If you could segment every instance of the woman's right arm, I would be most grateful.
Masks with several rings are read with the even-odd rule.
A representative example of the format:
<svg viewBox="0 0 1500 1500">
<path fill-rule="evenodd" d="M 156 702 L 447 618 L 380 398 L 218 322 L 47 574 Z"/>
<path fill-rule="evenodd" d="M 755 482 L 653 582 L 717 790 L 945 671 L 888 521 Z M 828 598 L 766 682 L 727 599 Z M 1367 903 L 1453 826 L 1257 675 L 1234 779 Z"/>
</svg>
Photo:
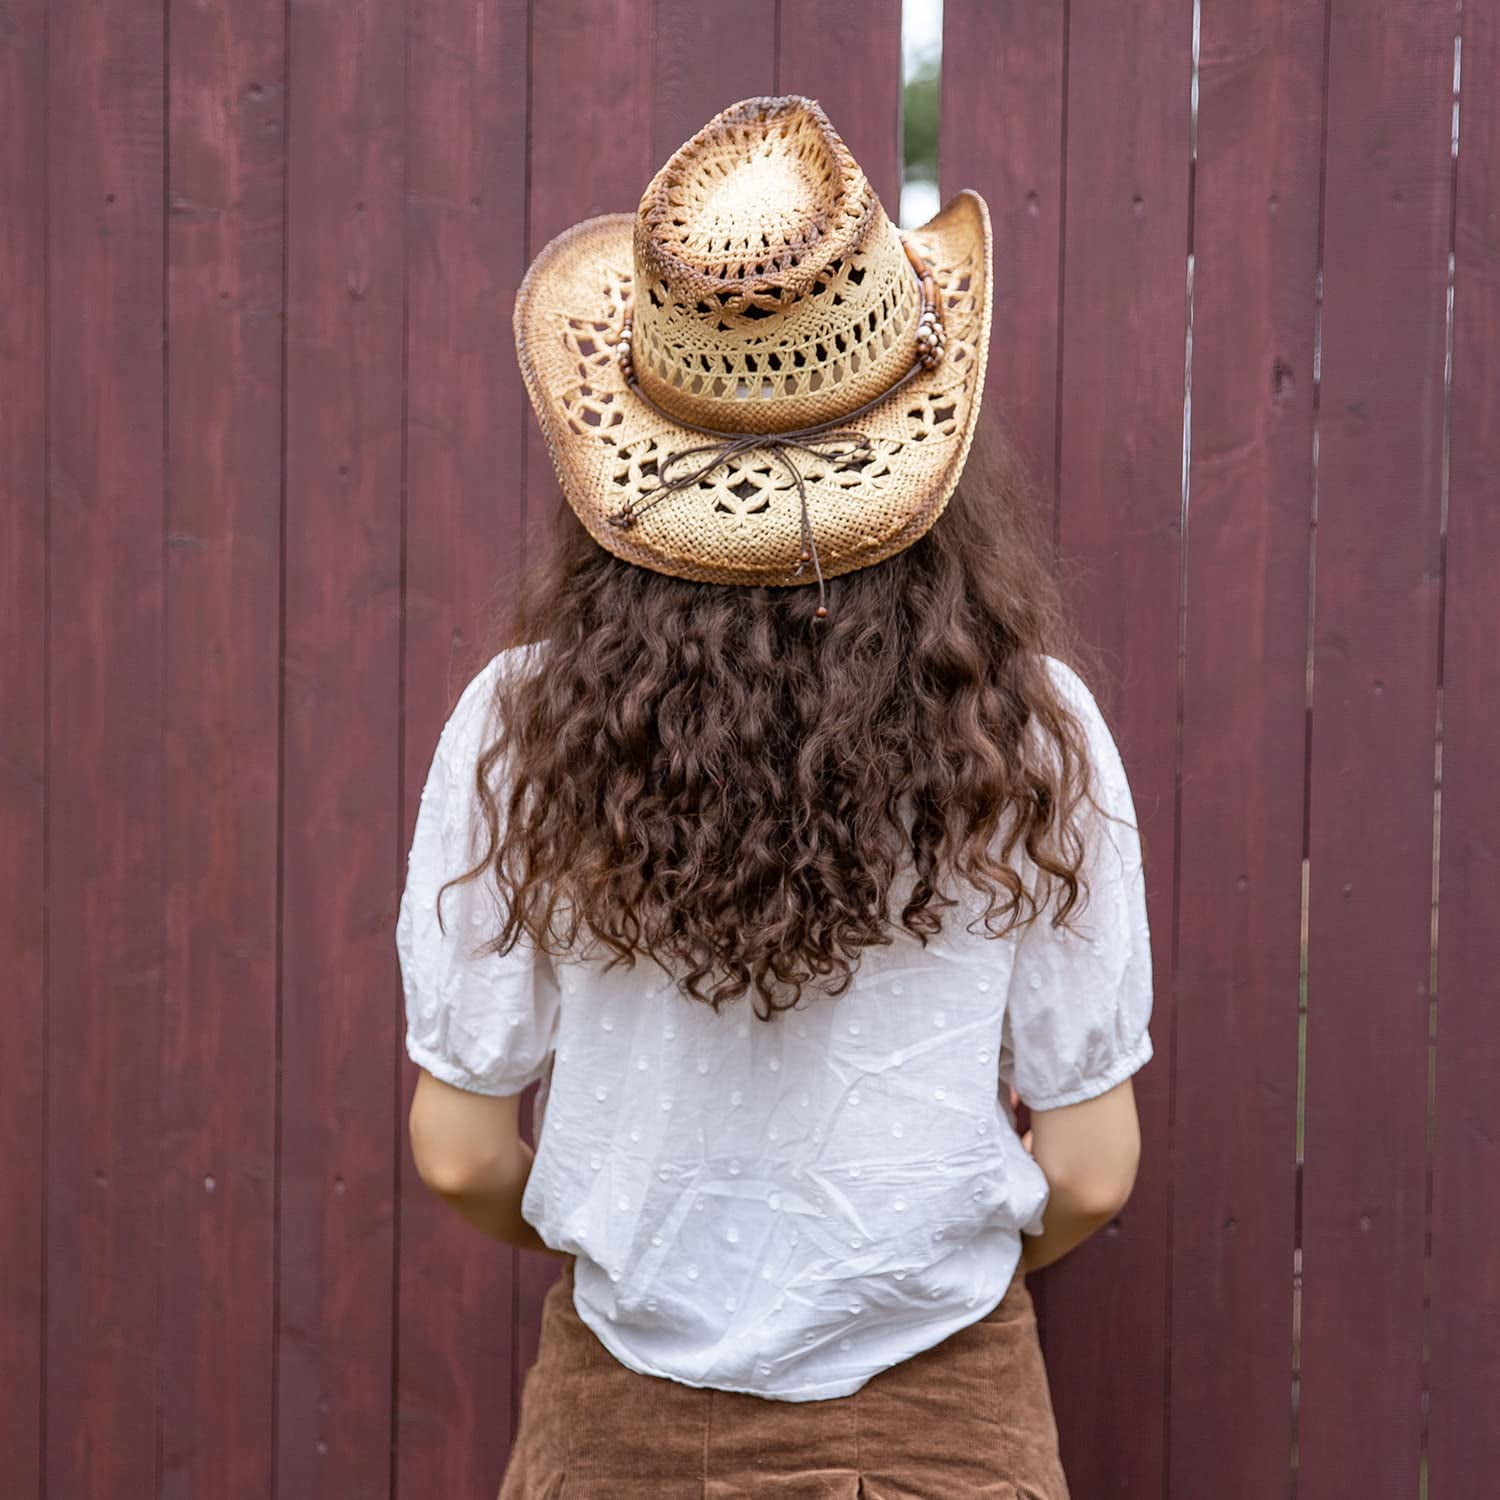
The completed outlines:
<svg viewBox="0 0 1500 1500">
<path fill-rule="evenodd" d="M 1031 1111 L 1031 1151 L 1051 1187 L 1040 1234 L 1023 1236 L 1023 1263 L 1028 1273 L 1057 1260 L 1119 1214 L 1133 1189 L 1140 1155 L 1140 1132 L 1131 1079 L 1126 1080 L 1091 1099 L 1059 1108 Z"/>
<path fill-rule="evenodd" d="M 1057 663 L 1055 681 L 1086 734 L 1094 800 L 1081 810 L 1083 903 L 1060 928 L 1049 910 L 1039 914 L 1019 937 L 1004 1017 L 1001 1080 L 1030 1111 L 1030 1149 L 1050 1188 L 1042 1216 L 1023 1228 L 1023 1259 L 1028 1270 L 1052 1263 L 1118 1215 L 1133 1189 L 1142 1148 L 1132 1077 L 1151 1057 L 1152 966 L 1143 863 L 1133 801 L 1120 753 L 1092 695 L 1075 673 Z"/>
</svg>

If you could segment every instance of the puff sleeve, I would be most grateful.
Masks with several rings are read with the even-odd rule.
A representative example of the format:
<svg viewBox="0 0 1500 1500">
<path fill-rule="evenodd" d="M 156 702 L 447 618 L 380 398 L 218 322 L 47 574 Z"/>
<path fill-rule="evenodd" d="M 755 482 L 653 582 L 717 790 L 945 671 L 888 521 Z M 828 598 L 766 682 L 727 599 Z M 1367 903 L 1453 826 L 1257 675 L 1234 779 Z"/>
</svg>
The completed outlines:
<svg viewBox="0 0 1500 1500">
<path fill-rule="evenodd" d="M 441 732 L 421 794 L 395 932 L 405 1003 L 407 1053 L 419 1066 L 447 1084 L 485 1095 L 517 1094 L 547 1071 L 556 1036 L 561 996 L 551 958 L 537 951 L 525 935 L 508 954 L 475 956 L 472 950 L 498 933 L 502 913 L 492 874 L 451 887 L 442 896 L 443 927 L 438 926 L 438 888 L 474 863 L 482 847 L 482 826 L 473 785 L 474 767 L 485 744 L 488 709 L 496 675 L 511 653 L 501 653 L 469 683 Z"/>
<path fill-rule="evenodd" d="M 1086 805 L 1082 813 L 1088 902 L 1069 916 L 1072 927 L 1054 928 L 1048 912 L 1026 926 L 1019 935 L 1006 1003 L 1000 1061 L 1002 1078 L 1032 1110 L 1054 1109 L 1094 1098 L 1125 1080 L 1148 1061 L 1154 1052 L 1148 1028 L 1152 1006 L 1152 968 L 1141 851 L 1133 800 L 1119 752 L 1092 694 L 1070 667 L 1049 658 L 1054 683 L 1086 732 L 1095 798 L 1107 817 Z"/>
</svg>

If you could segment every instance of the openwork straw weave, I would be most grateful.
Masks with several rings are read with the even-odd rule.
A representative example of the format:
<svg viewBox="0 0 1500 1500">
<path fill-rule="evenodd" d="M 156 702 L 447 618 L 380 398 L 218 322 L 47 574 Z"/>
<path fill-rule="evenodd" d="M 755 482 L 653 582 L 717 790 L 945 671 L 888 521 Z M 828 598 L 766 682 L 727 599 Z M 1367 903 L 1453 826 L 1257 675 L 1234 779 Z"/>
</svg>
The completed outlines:
<svg viewBox="0 0 1500 1500">
<path fill-rule="evenodd" d="M 906 244 L 821 108 L 809 98 L 748 99 L 720 113 L 677 151 L 646 188 L 638 213 L 594 217 L 562 233 L 537 255 L 516 297 L 514 327 L 522 373 L 566 498 L 599 545 L 637 565 L 697 581 L 782 586 L 810 583 L 808 541 L 817 555 L 819 580 L 878 562 L 918 539 L 940 515 L 963 467 L 979 409 L 991 314 L 991 231 L 985 203 L 967 190 L 905 238 L 925 267 L 942 332 L 935 362 L 930 336 L 919 346 L 924 289 Z M 724 460 L 705 469 L 700 451 L 694 482 L 649 502 L 671 455 L 705 447 L 705 432 L 729 437 Z M 865 441 L 795 445 L 795 471 L 784 461 L 794 445 L 746 446 L 745 435 L 788 433 L 826 423 Z"/>
</svg>

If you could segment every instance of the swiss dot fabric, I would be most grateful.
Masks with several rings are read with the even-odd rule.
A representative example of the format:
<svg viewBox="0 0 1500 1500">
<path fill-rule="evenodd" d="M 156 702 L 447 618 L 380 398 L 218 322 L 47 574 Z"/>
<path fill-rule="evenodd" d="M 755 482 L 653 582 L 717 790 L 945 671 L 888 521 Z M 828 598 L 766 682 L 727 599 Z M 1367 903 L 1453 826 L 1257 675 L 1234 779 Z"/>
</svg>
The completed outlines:
<svg viewBox="0 0 1500 1500">
<path fill-rule="evenodd" d="M 548 1244 L 577 1256 L 574 1298 L 579 1315 L 624 1366 L 685 1383 L 798 1402 L 838 1397 L 983 1316 L 1002 1300 L 1020 1258 L 1020 1233 L 1040 1231 L 1048 1183 L 1015 1134 L 1006 1099 L 1009 1083 L 1034 1110 L 1095 1098 L 1150 1059 L 1151 967 L 1142 868 L 1131 795 L 1118 753 L 1091 693 L 1067 666 L 1048 664 L 1087 732 L 1101 814 L 1086 819 L 1088 901 L 1072 932 L 1040 919 L 1012 938 L 988 939 L 962 930 L 979 905 L 945 913 L 943 933 L 924 948 L 910 936 L 864 953 L 853 986 L 839 999 L 811 998 L 767 1025 L 737 1006 L 720 1015 L 682 996 L 654 962 L 606 973 L 598 959 L 551 960 L 526 944 L 501 957 L 472 958 L 467 949 L 497 929 L 494 887 L 488 880 L 451 887 L 444 897 L 445 934 L 432 913 L 439 884 L 471 863 L 473 765 L 490 734 L 486 711 L 495 673 L 517 665 L 521 651 L 500 653 L 472 680 L 441 733 L 419 810 L 397 928 L 410 1058 L 439 1079 L 480 1094 L 513 1094 L 539 1078 L 537 1150 L 522 1210 Z"/>
</svg>

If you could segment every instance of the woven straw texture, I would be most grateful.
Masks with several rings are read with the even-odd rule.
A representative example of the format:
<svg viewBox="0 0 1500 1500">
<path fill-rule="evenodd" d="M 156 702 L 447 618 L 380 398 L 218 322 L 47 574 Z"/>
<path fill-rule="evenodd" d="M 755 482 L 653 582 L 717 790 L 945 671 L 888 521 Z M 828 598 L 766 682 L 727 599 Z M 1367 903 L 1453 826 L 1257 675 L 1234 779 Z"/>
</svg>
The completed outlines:
<svg viewBox="0 0 1500 1500">
<path fill-rule="evenodd" d="M 913 271 L 879 200 L 821 111 L 801 105 L 763 112 L 751 103 L 720 114 L 676 153 L 647 188 L 635 233 L 636 296 L 634 356 L 639 383 L 650 397 L 688 421 L 725 431 L 768 432 L 798 428 L 840 416 L 887 389 L 909 364 L 921 297 Z"/>
<path fill-rule="evenodd" d="M 811 570 L 795 571 L 802 547 L 800 499 L 781 455 L 755 448 L 727 459 L 690 486 L 644 509 L 628 528 L 608 521 L 626 501 L 639 505 L 658 483 L 657 469 L 671 453 L 712 441 L 686 423 L 730 433 L 774 433 L 839 419 L 888 390 L 913 364 L 923 296 L 901 238 L 845 146 L 815 101 L 792 97 L 747 100 L 724 111 L 676 152 L 648 186 L 637 214 L 600 215 L 563 232 L 537 255 L 516 297 L 514 327 L 522 373 L 565 496 L 596 542 L 627 561 L 675 576 L 729 584 L 789 586 L 813 582 Z M 923 227 L 906 232 L 936 282 L 946 342 L 943 360 L 846 425 L 871 439 L 868 448 L 796 453 L 822 572 L 830 577 L 878 562 L 916 541 L 939 516 L 962 470 L 980 405 L 991 312 L 991 231 L 985 203 L 966 190 Z M 627 318 L 632 322 L 635 379 L 665 417 L 629 388 L 615 346 Z"/>
</svg>

